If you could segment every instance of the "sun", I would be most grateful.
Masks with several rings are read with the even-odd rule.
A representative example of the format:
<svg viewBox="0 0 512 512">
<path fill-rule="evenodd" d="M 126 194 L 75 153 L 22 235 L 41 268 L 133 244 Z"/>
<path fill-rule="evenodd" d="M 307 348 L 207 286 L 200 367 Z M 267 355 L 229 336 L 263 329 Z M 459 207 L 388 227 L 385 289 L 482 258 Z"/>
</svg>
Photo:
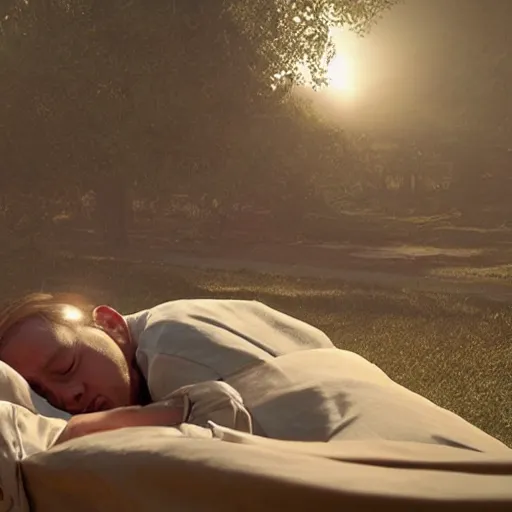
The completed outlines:
<svg viewBox="0 0 512 512">
<path fill-rule="evenodd" d="M 339 91 L 339 92 L 347 94 L 353 94 L 356 89 L 356 84 L 353 61 L 348 55 L 339 52 L 330 63 L 327 70 L 328 86 L 331 90 Z"/>
</svg>

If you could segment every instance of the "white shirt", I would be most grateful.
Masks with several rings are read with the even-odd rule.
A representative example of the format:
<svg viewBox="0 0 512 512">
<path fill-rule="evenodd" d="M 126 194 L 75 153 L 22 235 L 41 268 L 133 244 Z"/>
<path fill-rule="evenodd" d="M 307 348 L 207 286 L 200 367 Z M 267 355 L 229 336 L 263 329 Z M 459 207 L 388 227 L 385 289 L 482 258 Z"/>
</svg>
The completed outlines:
<svg viewBox="0 0 512 512">
<path fill-rule="evenodd" d="M 257 302 L 229 300 L 182 300 L 167 303 L 127 317 L 127 321 L 137 348 L 136 359 L 145 378 L 153 401 L 163 400 L 180 387 L 201 382 L 222 380 L 237 391 L 252 417 L 254 433 L 272 438 L 305 441 L 360 440 L 381 440 L 418 442 L 456 446 L 484 451 L 502 449 L 504 445 L 452 413 L 394 382 L 382 370 L 357 354 L 336 348 L 325 334 L 309 325 Z M 202 400 L 206 401 L 206 393 L 201 393 Z"/>
<path fill-rule="evenodd" d="M 328 337 L 318 329 L 258 302 L 252 301 L 198 299 L 194 300 L 181 300 L 165 303 L 155 307 L 126 317 L 133 339 L 137 345 L 136 360 L 143 374 L 147 379 L 151 397 L 156 400 L 185 385 L 211 380 L 226 380 L 241 370 L 286 354 L 302 350 L 334 347 Z"/>
</svg>

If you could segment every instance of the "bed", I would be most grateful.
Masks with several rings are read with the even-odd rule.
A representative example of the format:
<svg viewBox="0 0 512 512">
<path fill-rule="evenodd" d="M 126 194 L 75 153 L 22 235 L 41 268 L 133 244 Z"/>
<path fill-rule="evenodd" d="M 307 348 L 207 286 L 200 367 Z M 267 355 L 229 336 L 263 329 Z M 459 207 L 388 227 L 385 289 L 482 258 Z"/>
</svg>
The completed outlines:
<svg viewBox="0 0 512 512">
<path fill-rule="evenodd" d="M 65 423 L 65 419 L 39 415 L 25 382 L 4 367 L 0 372 L 0 443 L 0 511 L 40 512 L 81 511 L 195 511 L 317 510 L 470 511 L 512 511 L 512 450 L 505 449 L 484 453 L 452 447 L 385 441 L 339 441 L 328 443 L 310 443 L 273 440 L 239 432 L 211 423 L 207 428 L 191 425 L 169 428 L 156 427 L 130 428 L 88 436 L 53 446 Z"/>
</svg>

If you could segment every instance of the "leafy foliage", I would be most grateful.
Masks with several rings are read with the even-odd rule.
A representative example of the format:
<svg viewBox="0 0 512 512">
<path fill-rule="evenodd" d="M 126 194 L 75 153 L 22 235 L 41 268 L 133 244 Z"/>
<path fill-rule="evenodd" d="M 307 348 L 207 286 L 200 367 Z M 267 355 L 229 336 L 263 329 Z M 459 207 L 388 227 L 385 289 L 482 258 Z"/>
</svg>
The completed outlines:
<svg viewBox="0 0 512 512">
<path fill-rule="evenodd" d="M 258 54 L 263 57 L 262 61 L 267 67 L 259 72 L 276 80 L 289 80 L 295 83 L 304 83 L 308 78 L 315 87 L 327 84 L 325 78 L 327 66 L 336 53 L 330 35 L 330 28 L 343 26 L 362 34 L 366 33 L 384 11 L 396 4 L 399 0 L 242 0 L 228 2 L 230 11 L 249 40 L 256 43 Z"/>
<path fill-rule="evenodd" d="M 330 56 L 329 25 L 351 23 L 356 31 L 364 31 L 393 0 L 328 1 L 196 0 L 19 0 L 5 4 L 0 36 L 0 77 L 2 100 L 0 107 L 0 150 L 3 156 L 2 190 L 16 189 L 33 190 L 47 198 L 57 196 L 76 200 L 70 189 L 102 191 L 103 217 L 121 216 L 128 187 L 160 194 L 178 189 L 223 190 L 234 194 L 255 181 L 263 192 L 276 183 L 275 176 L 282 172 L 288 185 L 295 168 L 305 169 L 299 151 L 293 151 L 307 129 L 296 112 L 282 103 L 282 89 L 271 91 L 271 79 L 278 71 L 295 81 L 300 80 L 300 63 L 308 68 L 315 83 L 322 83 L 326 52 Z M 308 160 L 310 168 L 315 166 L 315 158 Z M 263 159 L 267 170 L 261 172 Z"/>
</svg>

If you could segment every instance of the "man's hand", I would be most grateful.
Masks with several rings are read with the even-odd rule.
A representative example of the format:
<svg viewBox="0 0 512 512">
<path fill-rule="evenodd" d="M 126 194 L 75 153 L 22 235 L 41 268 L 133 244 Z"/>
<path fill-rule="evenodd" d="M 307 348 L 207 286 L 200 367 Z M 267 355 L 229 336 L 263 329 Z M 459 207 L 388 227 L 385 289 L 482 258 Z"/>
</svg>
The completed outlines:
<svg viewBox="0 0 512 512">
<path fill-rule="evenodd" d="M 245 407 L 241 395 L 229 384 L 219 381 L 206 381 L 182 387 L 168 396 L 171 401 L 182 399 L 186 408 L 188 403 L 189 412 L 184 417 L 184 421 L 200 426 L 206 427 L 210 421 L 226 427 L 252 434 L 252 417 Z"/>
<path fill-rule="evenodd" d="M 137 406 L 127 407 L 92 413 L 75 415 L 68 422 L 66 427 L 58 439 L 56 443 L 57 444 L 93 433 L 112 430 L 129 427 L 148 426 L 170 426 L 181 424 L 184 420 L 187 413 L 184 409 L 183 400 L 171 400 L 161 403 L 156 403 L 145 407 Z"/>
</svg>

